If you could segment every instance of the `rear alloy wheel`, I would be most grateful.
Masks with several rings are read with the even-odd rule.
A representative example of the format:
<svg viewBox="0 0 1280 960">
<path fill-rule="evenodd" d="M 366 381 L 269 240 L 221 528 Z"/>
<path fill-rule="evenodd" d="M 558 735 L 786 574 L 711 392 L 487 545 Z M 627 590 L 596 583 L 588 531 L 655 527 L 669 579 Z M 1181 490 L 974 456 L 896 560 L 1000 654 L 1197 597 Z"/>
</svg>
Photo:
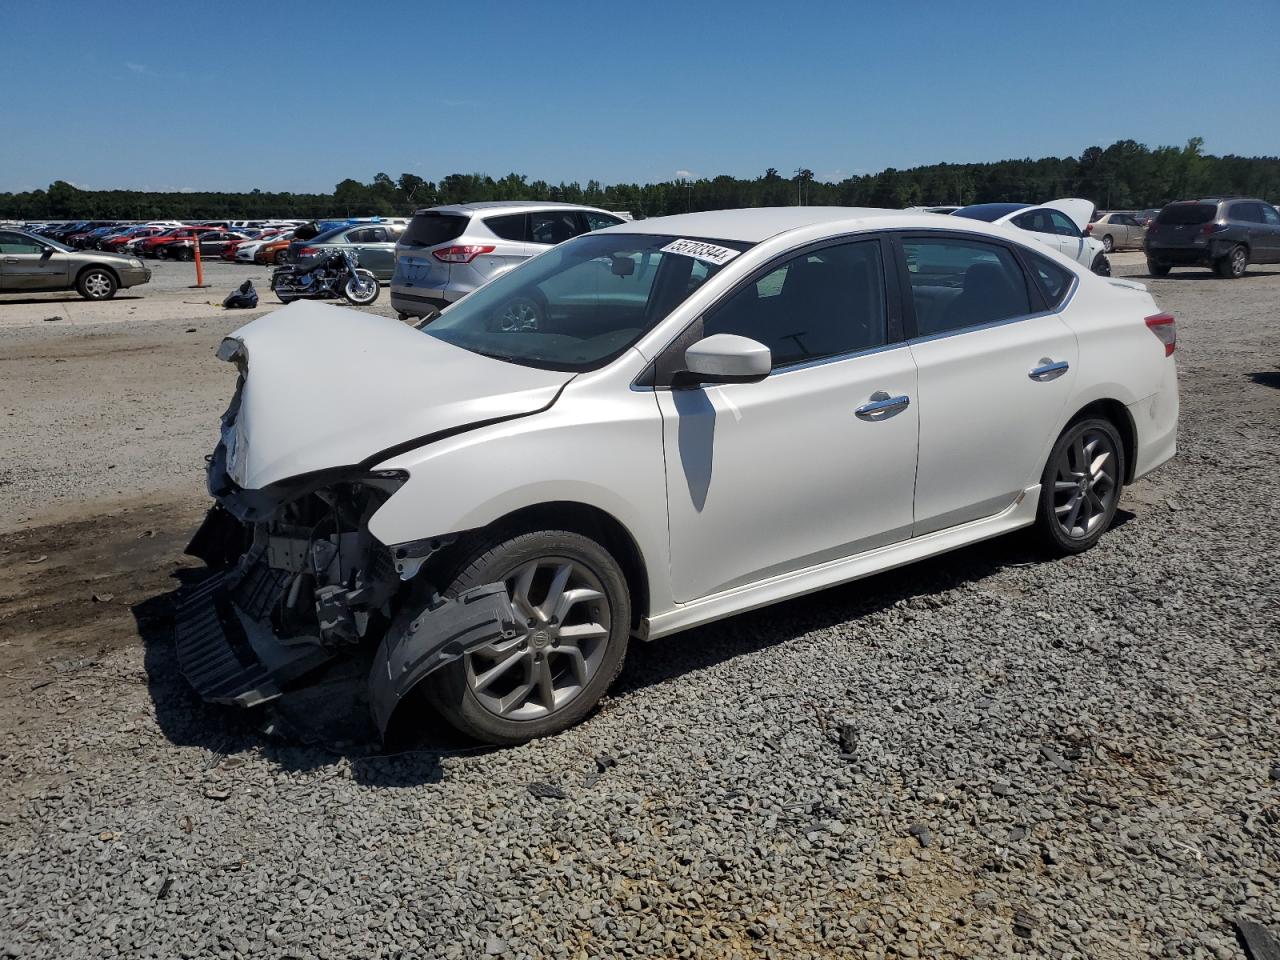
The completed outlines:
<svg viewBox="0 0 1280 960">
<path fill-rule="evenodd" d="M 87 300 L 99 301 L 112 298 L 117 290 L 118 284 L 114 275 L 108 270 L 101 268 L 90 268 L 78 276 L 76 287 L 80 295 Z"/>
<path fill-rule="evenodd" d="M 1112 235 L 1105 235 L 1102 239 L 1103 252 L 1109 254 L 1114 250 L 1114 243 Z"/>
<path fill-rule="evenodd" d="M 1111 266 L 1109 260 L 1103 253 L 1099 253 L 1095 258 L 1091 266 L 1091 271 L 1100 276 L 1107 277 L 1111 276 Z"/>
<path fill-rule="evenodd" d="M 1242 245 L 1235 245 L 1226 257 L 1219 259 L 1215 264 L 1215 270 L 1220 277 L 1231 279 L 1237 279 L 1243 276 L 1247 269 L 1249 261 L 1248 252 Z"/>
<path fill-rule="evenodd" d="M 1050 549 L 1059 554 L 1076 554 L 1093 547 L 1113 521 L 1122 489 L 1125 465 L 1123 447 L 1118 433 L 1111 421 L 1095 418 L 1076 422 L 1068 427 L 1055 444 L 1042 478 L 1037 524 L 1043 540 Z"/>
<path fill-rule="evenodd" d="M 518 617 L 524 620 L 524 633 L 490 644 L 446 665 L 429 676 L 427 686 L 438 709 L 451 724 L 476 739 L 493 744 L 515 744 L 562 731 L 584 717 L 606 691 L 622 667 L 630 632 L 630 601 L 625 579 L 616 561 L 603 547 L 582 535 L 566 531 L 545 531 L 517 536 L 481 552 L 453 580 L 445 593 L 451 597 L 475 585 L 504 581 Z"/>
</svg>

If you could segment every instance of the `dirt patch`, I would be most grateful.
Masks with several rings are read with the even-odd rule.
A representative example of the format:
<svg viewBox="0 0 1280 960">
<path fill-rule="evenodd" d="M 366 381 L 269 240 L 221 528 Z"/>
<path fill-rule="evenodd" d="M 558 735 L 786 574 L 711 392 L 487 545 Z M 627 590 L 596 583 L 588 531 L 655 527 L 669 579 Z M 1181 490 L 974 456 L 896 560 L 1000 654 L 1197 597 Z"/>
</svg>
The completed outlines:
<svg viewBox="0 0 1280 960">
<path fill-rule="evenodd" d="M 137 624 L 131 607 L 177 586 L 174 571 L 200 563 L 181 554 L 205 507 L 202 498 L 166 499 L 148 497 L 148 501 L 124 502 L 108 512 L 30 527 L 6 534 L 0 553 L 0 649 L 4 653 L 5 669 L 0 678 L 0 696 L 31 688 L 59 675 L 55 665 L 95 658 L 138 639 Z"/>
</svg>

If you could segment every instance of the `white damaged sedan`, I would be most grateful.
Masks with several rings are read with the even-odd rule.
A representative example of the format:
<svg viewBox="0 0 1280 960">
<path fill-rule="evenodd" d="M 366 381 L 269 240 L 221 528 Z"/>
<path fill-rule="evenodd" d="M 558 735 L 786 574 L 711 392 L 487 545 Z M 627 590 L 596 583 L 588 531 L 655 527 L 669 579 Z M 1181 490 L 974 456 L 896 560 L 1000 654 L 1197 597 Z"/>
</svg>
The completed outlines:
<svg viewBox="0 0 1280 960">
<path fill-rule="evenodd" d="M 176 636 L 182 670 L 206 699 L 252 707 L 354 665 L 380 731 L 409 691 L 420 685 L 450 722 L 479 740 L 506 745 L 553 733 L 585 717 L 619 672 L 628 646 L 1033 525 L 1050 551 L 1075 554 L 1094 545 L 1112 522 L 1123 487 L 1173 456 L 1178 416 L 1174 324 L 1140 284 L 1100 277 L 1013 228 L 929 214 L 843 208 L 786 208 L 710 212 L 628 223 L 570 240 L 487 284 L 422 328 L 333 306 L 301 301 L 250 323 L 226 339 L 218 353 L 241 373 L 207 475 L 215 505 L 189 548 L 216 572 L 180 598 Z"/>
</svg>

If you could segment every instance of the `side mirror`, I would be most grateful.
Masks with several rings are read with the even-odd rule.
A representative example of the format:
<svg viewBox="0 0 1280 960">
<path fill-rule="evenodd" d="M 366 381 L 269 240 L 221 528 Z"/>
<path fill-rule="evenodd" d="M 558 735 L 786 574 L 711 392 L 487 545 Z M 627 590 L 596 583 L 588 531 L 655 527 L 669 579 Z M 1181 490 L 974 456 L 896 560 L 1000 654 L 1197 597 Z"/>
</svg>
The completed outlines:
<svg viewBox="0 0 1280 960">
<path fill-rule="evenodd" d="M 685 350 L 685 370 L 678 375 L 677 382 L 681 385 L 758 382 L 768 376 L 772 368 L 771 350 L 764 345 L 746 337 L 730 334 L 715 334 L 693 344 Z"/>
</svg>

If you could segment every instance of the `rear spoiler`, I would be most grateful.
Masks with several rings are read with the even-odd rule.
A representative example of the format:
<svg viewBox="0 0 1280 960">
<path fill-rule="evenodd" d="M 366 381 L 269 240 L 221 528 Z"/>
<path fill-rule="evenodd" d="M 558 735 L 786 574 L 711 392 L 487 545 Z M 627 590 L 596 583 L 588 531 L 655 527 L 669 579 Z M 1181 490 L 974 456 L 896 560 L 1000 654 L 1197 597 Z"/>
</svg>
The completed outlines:
<svg viewBox="0 0 1280 960">
<path fill-rule="evenodd" d="M 1116 287 L 1124 289 L 1128 289 L 1146 293 L 1148 289 L 1145 284 L 1139 282 L 1113 277 L 1108 277 L 1107 282 Z"/>
</svg>

